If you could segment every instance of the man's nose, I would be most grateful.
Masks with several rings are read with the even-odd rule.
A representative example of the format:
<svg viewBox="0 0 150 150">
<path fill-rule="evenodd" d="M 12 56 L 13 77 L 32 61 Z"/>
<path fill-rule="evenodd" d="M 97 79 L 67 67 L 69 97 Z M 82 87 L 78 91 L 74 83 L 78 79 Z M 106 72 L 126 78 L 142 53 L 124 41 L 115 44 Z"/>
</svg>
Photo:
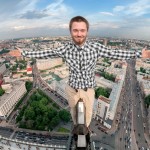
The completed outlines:
<svg viewBox="0 0 150 150">
<path fill-rule="evenodd" d="M 80 36 L 82 35 L 82 32 L 80 31 L 78 31 L 77 35 Z"/>
</svg>

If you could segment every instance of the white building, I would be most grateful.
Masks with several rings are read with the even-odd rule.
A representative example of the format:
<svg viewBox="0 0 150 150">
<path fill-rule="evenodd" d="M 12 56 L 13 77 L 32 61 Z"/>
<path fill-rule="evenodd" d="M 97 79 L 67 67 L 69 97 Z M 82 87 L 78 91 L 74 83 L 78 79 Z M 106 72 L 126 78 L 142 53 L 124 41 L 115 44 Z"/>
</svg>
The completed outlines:
<svg viewBox="0 0 150 150">
<path fill-rule="evenodd" d="M 103 96 L 99 96 L 99 98 L 97 100 L 97 108 L 96 112 L 97 110 L 96 114 L 95 119 L 98 120 L 103 124 L 105 122 L 106 118 L 106 114 L 108 113 L 110 105 L 110 100 L 107 98 Z"/>
<path fill-rule="evenodd" d="M 19 81 L 16 82 L 15 81 L 12 87 L 12 92 L 11 90 L 9 94 L 5 93 L 5 94 L 1 96 L 0 101 L 0 118 L 6 119 L 12 111 L 17 103 L 23 96 L 26 93 L 25 82 Z"/>
<path fill-rule="evenodd" d="M 66 92 L 66 89 L 65 89 L 67 85 L 68 79 L 69 78 L 66 78 L 60 81 L 54 81 L 53 86 L 55 86 L 54 89 L 56 92 L 66 99 L 68 99 Z"/>
<path fill-rule="evenodd" d="M 96 86 L 99 87 L 108 88 L 112 89 L 113 85 L 113 82 L 108 80 L 103 77 L 101 77 L 95 76 Z"/>
<path fill-rule="evenodd" d="M 53 143 L 49 145 L 47 144 L 43 144 L 31 143 L 19 140 L 2 137 L 0 134 L 0 150 L 55 150 L 53 149 L 58 150 L 66 150 L 68 146 L 69 145 L 65 142 L 61 144 L 53 144 Z"/>
<path fill-rule="evenodd" d="M 107 82 L 109 83 L 105 82 L 108 81 L 105 79 L 106 81 L 101 83 L 107 83 L 106 86 L 107 88 L 109 84 L 111 85 L 111 89 L 112 89 L 111 93 L 108 99 L 106 98 L 101 97 L 98 101 L 98 103 L 96 107 L 96 114 L 93 115 L 93 117 L 96 116 L 95 119 L 100 121 L 104 126 L 110 129 L 111 127 L 116 113 L 117 107 L 119 100 L 122 87 L 125 79 L 126 71 L 126 67 L 123 67 L 125 68 L 119 70 L 119 68 L 117 68 L 118 72 L 117 77 L 118 82 L 116 83 Z"/>
</svg>

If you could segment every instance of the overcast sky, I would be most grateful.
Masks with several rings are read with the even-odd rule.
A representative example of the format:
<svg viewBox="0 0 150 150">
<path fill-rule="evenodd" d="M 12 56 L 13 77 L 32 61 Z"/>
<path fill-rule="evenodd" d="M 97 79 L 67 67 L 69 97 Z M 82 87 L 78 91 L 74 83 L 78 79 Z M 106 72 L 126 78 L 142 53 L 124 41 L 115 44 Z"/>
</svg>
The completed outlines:
<svg viewBox="0 0 150 150">
<path fill-rule="evenodd" d="M 69 20 L 73 17 L 79 15 L 83 16 L 89 20 L 90 24 L 90 28 L 89 35 L 104 36 L 110 37 L 133 38 L 148 40 L 150 40 L 150 0 L 0 0 L 0 39 L 5 39 L 25 37 L 50 36 L 69 35 L 68 26 Z"/>
</svg>

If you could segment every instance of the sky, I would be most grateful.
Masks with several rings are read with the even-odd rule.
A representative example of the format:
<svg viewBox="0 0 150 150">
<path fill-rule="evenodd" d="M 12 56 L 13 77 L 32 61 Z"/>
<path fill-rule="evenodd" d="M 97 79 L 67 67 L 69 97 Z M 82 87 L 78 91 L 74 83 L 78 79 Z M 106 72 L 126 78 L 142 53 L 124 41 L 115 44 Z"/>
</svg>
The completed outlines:
<svg viewBox="0 0 150 150">
<path fill-rule="evenodd" d="M 150 40 L 150 0 L 0 0 L 0 40 L 16 38 L 32 37 L 43 36 L 60 36 L 69 35 L 68 25 L 71 18 L 79 15 L 85 17 L 89 21 L 90 25 L 90 29 L 88 35 L 91 36 L 109 37 L 122 38 L 138 39 L 145 40 Z"/>
</svg>

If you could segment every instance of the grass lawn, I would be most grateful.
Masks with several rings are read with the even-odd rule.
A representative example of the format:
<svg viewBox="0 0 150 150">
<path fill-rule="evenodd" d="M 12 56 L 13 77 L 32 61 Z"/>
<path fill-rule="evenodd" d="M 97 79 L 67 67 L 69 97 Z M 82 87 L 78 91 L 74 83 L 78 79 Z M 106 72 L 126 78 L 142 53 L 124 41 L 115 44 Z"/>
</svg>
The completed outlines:
<svg viewBox="0 0 150 150">
<path fill-rule="evenodd" d="M 58 132 L 69 133 L 71 131 L 65 128 L 61 127 L 57 130 Z"/>
</svg>

